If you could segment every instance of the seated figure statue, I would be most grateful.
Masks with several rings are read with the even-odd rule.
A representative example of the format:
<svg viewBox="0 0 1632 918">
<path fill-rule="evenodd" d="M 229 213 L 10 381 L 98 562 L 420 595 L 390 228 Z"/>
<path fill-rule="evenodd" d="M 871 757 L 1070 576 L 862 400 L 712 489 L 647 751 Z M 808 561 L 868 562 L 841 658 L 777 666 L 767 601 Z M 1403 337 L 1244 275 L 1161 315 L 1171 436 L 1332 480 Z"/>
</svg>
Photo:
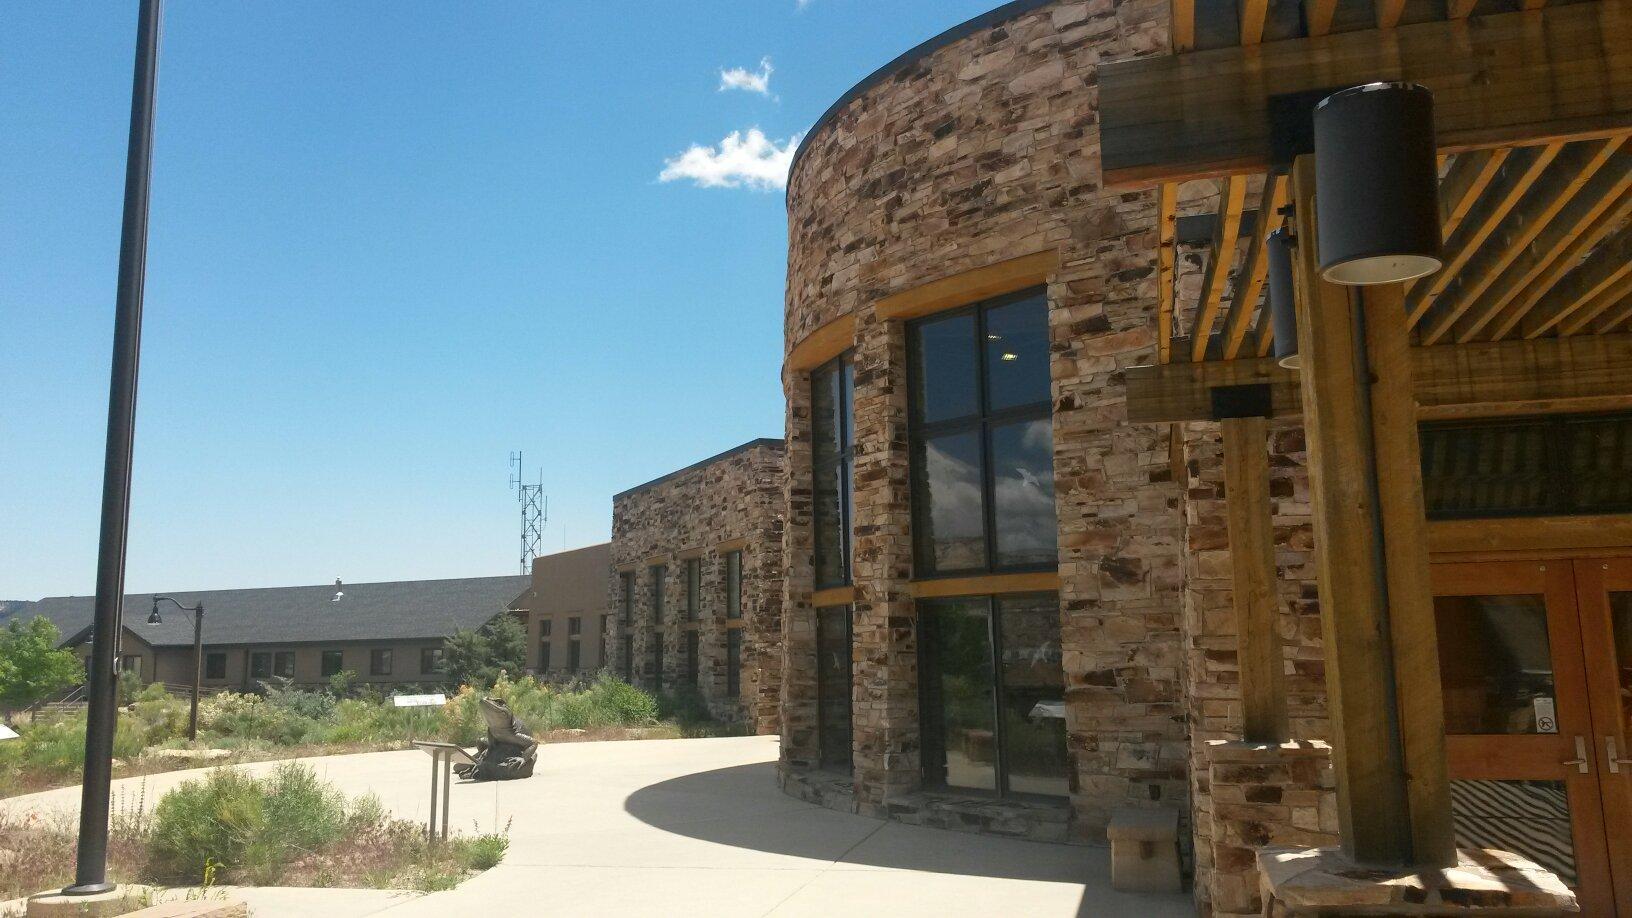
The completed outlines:
<svg viewBox="0 0 1632 918">
<path fill-rule="evenodd" d="M 458 764 L 453 767 L 460 777 L 475 780 L 505 780 L 531 777 L 537 756 L 538 743 L 527 731 L 527 726 L 515 716 L 501 698 L 482 698 L 480 708 L 487 725 L 487 737 L 479 741 L 473 764 Z"/>
</svg>

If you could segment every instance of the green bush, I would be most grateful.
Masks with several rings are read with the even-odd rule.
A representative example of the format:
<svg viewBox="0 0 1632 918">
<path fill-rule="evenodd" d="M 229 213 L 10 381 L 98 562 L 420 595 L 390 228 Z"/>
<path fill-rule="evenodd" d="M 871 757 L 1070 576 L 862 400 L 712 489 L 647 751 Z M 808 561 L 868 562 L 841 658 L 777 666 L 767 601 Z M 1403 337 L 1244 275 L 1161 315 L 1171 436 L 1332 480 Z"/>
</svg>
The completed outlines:
<svg viewBox="0 0 1632 918">
<path fill-rule="evenodd" d="M 214 861 L 234 870 L 244 867 L 263 836 L 266 823 L 264 790 L 258 782 L 238 770 L 227 768 L 214 770 L 202 779 L 187 781 L 165 795 L 155 807 L 149 857 L 149 870 L 155 877 L 192 882 L 201 876 L 207 862 Z"/>
<path fill-rule="evenodd" d="M 312 692 L 295 689 L 272 689 L 267 692 L 266 701 L 270 706 L 282 710 L 295 717 L 316 721 L 323 721 L 331 718 L 335 711 L 336 701 L 334 696 L 321 692 Z"/>
<path fill-rule="evenodd" d="M 466 868 L 481 871 L 488 870 L 500 863 L 507 851 L 509 842 L 508 837 L 503 834 L 492 833 L 469 838 L 456 839 L 458 861 Z"/>
</svg>

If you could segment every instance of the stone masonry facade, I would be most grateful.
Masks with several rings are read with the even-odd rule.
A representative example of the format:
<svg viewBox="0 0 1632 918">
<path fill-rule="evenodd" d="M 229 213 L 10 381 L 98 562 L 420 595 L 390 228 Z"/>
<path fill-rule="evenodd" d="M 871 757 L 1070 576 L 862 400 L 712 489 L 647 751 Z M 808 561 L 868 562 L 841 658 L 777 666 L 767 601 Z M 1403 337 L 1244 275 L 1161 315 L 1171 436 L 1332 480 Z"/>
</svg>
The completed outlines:
<svg viewBox="0 0 1632 918">
<path fill-rule="evenodd" d="M 848 776 L 819 772 L 812 515 L 810 374 L 796 365 L 784 370 L 787 452 L 781 781 L 786 791 L 836 808 L 956 828 L 1102 843 L 1113 812 L 1126 807 L 1176 810 L 1201 906 L 1207 905 L 1215 823 L 1207 752 L 1209 740 L 1239 740 L 1240 710 L 1219 433 L 1215 425 L 1128 424 L 1124 371 L 1156 360 L 1157 248 L 1154 193 L 1105 191 L 1099 171 L 1096 69 L 1100 63 L 1169 52 L 1166 2 L 1159 0 L 1010 3 L 902 59 L 855 90 L 811 131 L 790 172 L 785 348 L 789 354 L 847 320 L 854 331 L 844 342 L 854 370 L 852 769 Z M 1065 824 L 1031 801 L 955 800 L 923 787 L 913 568 L 905 323 L 876 312 L 879 301 L 1008 261 L 1043 253 L 1058 259 L 1044 282 L 1049 310 L 1060 613 L 1071 782 Z M 1269 443 L 1292 737 L 1323 740 L 1327 728 L 1302 429 L 1278 424 Z M 1181 297 L 1198 285 L 1203 259 L 1181 249 L 1177 277 Z M 1211 182 L 1181 188 L 1181 212 L 1211 212 Z"/>
<path fill-rule="evenodd" d="M 626 654 L 633 664 L 632 682 L 644 687 L 671 690 L 688 683 L 688 644 L 695 639 L 698 659 L 696 688 L 716 718 L 746 723 L 759 733 L 777 733 L 781 658 L 782 553 L 784 450 L 781 440 L 760 439 L 614 496 L 610 578 L 606 592 L 616 637 L 608 652 L 611 671 L 622 673 Z M 727 584 L 729 557 L 741 553 L 740 614 L 728 618 Z M 727 665 L 730 632 L 740 631 L 741 660 L 735 692 Z M 695 618 L 687 621 L 688 563 L 695 563 L 700 578 Z M 655 616 L 654 569 L 662 569 L 662 620 Z M 632 618 L 623 622 L 626 576 L 633 580 Z"/>
</svg>

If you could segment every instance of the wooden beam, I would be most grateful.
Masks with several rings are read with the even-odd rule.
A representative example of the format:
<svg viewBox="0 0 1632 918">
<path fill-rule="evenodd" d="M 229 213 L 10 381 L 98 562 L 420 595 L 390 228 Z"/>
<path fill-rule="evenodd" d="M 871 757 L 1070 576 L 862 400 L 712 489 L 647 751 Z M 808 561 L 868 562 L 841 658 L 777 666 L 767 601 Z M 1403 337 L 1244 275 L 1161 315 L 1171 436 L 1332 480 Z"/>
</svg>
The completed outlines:
<svg viewBox="0 0 1632 918">
<path fill-rule="evenodd" d="M 1565 208 L 1614 157 L 1624 137 L 1568 145 L 1516 208 L 1503 220 L 1498 232 L 1458 276 L 1455 286 L 1435 301 L 1435 314 L 1422 333 L 1422 344 L 1431 346 L 1450 333 L 1460 320 Z M 1594 189 L 1594 195 L 1601 195 L 1602 189 Z"/>
<path fill-rule="evenodd" d="M 1176 53 L 1185 53 L 1194 50 L 1196 42 L 1195 0 L 1171 0 L 1171 30 L 1173 50 Z"/>
<path fill-rule="evenodd" d="M 1122 187 L 1264 171 L 1270 166 L 1270 96 L 1378 80 L 1412 80 L 1435 92 L 1437 139 L 1442 152 L 1609 135 L 1632 127 L 1632 0 L 1600 0 L 1461 20 L 1425 21 L 1386 30 L 1366 30 L 1104 64 L 1099 68 L 1101 141 L 1105 186 Z"/>
<path fill-rule="evenodd" d="M 1601 410 L 1608 405 L 1632 406 L 1632 335 L 1616 334 L 1448 345 L 1410 350 L 1416 395 L 1421 417 L 1468 417 L 1507 414 L 1533 409 L 1549 411 Z M 1125 370 L 1128 420 L 1133 423 L 1171 423 L 1214 420 L 1211 390 L 1225 386 L 1269 384 L 1273 417 L 1297 417 L 1303 413 L 1298 373 L 1280 367 L 1271 359 L 1257 358 L 1162 366 L 1135 366 Z"/>
<path fill-rule="evenodd" d="M 1411 285 L 1405 301 L 1408 326 L 1414 326 L 1422 320 L 1438 297 L 1460 273 L 1464 265 L 1475 255 L 1565 146 L 1561 141 L 1515 151 L 1504 166 L 1487 193 L 1477 202 L 1473 211 L 1458 231 L 1445 243 L 1441 270 Z"/>
<path fill-rule="evenodd" d="M 1279 174 L 1272 172 L 1266 175 L 1248 249 L 1231 298 L 1223 325 L 1222 340 L 1222 357 L 1234 360 L 1239 354 L 1256 309 L 1267 273 L 1266 236 L 1284 220 L 1280 211 L 1285 202 L 1286 183 Z"/>
<path fill-rule="evenodd" d="M 1612 287 L 1632 271 L 1632 227 L 1624 227 L 1549 291 L 1540 306 L 1526 315 L 1518 327 L 1525 338 L 1534 339 L 1544 334 L 1563 321 L 1570 318 L 1607 289 Z"/>
<path fill-rule="evenodd" d="M 1508 551 L 1557 552 L 1620 550 L 1623 554 L 1632 543 L 1632 515 L 1593 515 L 1583 516 L 1431 521 L 1428 525 L 1430 552 L 1437 554 L 1484 554 Z"/>
<path fill-rule="evenodd" d="M 1259 44 L 1262 40 L 1268 9 L 1268 0 L 1240 0 L 1240 46 L 1251 46 Z"/>
<path fill-rule="evenodd" d="M 1447 239 L 1453 235 L 1474 204 L 1498 173 L 1512 148 L 1502 148 L 1471 151 L 1457 155 L 1440 187 L 1442 232 Z"/>
<path fill-rule="evenodd" d="M 1237 653 L 1242 704 L 1242 736 L 1248 742 L 1282 742 L 1289 738 L 1285 689 L 1284 663 L 1279 624 L 1280 601 L 1275 557 L 1266 420 L 1260 417 L 1226 419 L 1221 424 L 1224 459 L 1227 528 L 1232 568 L 1232 596 L 1237 634 Z"/>
<path fill-rule="evenodd" d="M 1612 306 L 1603 314 L 1594 330 L 1597 335 L 1604 335 L 1622 326 L 1632 319 L 1632 277 L 1622 281 L 1616 292 L 1621 296 L 1620 306 Z M 1566 329 L 1565 334 L 1578 334 L 1578 330 Z"/>
<path fill-rule="evenodd" d="M 1225 178 L 1221 189 L 1219 208 L 1215 225 L 1208 263 L 1204 275 L 1194 326 L 1191 330 L 1191 361 L 1200 361 L 1205 359 L 1226 282 L 1233 263 L 1245 197 L 1246 177 L 1241 174 Z"/>
<path fill-rule="evenodd" d="M 1328 35 L 1331 31 L 1337 7 L 1337 0 L 1305 0 L 1304 5 L 1306 32 L 1308 36 L 1315 37 Z"/>
<path fill-rule="evenodd" d="M 1060 254 L 1057 249 L 1051 249 L 975 268 L 881 298 L 875 302 L 875 315 L 883 320 L 906 320 L 973 303 L 987 298 L 1046 284 L 1049 278 L 1059 270 Z"/>
<path fill-rule="evenodd" d="M 1477 4 L 1478 0 L 1447 0 L 1447 19 L 1465 19 L 1470 15 Z"/>
<path fill-rule="evenodd" d="M 1174 331 L 1175 293 L 1174 287 L 1176 244 L 1176 206 L 1179 188 L 1177 184 L 1165 183 L 1157 188 L 1157 215 L 1156 219 L 1158 268 L 1157 273 L 1158 297 L 1158 363 L 1165 364 L 1171 363 L 1172 339 Z"/>
<path fill-rule="evenodd" d="M 1582 260 L 1613 228 L 1621 225 L 1632 212 L 1632 163 L 1621 157 L 1618 169 L 1601 172 L 1542 232 L 1537 240 L 1517 257 L 1495 285 L 1496 291 L 1489 303 L 1476 305 L 1455 332 L 1456 341 L 1465 342 L 1481 336 L 1491 339 L 1503 339 L 1560 279 Z"/>
<path fill-rule="evenodd" d="M 1392 29 L 1398 25 L 1406 4 L 1405 0 L 1374 0 L 1376 19 L 1376 25 L 1378 29 Z"/>
</svg>

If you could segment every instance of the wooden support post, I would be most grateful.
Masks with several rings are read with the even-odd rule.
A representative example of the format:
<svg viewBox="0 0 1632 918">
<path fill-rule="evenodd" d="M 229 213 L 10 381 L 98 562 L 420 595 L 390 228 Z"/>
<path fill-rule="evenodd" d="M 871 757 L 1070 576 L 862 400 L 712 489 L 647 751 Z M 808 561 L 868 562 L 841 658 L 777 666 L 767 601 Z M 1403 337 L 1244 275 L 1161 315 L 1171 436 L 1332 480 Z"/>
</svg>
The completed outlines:
<svg viewBox="0 0 1632 918">
<path fill-rule="evenodd" d="M 1227 522 L 1233 577 L 1233 600 L 1237 631 L 1237 649 L 1243 717 L 1243 739 L 1250 742 L 1281 742 L 1288 739 L 1283 657 L 1278 619 L 1279 605 L 1270 495 L 1266 419 L 1259 417 L 1222 419 Z"/>
<path fill-rule="evenodd" d="M 1315 214 L 1315 162 L 1306 155 L 1294 164 L 1297 297 L 1303 393 L 1341 840 L 1346 853 L 1361 864 L 1437 867 L 1455 864 L 1444 754 L 1443 717 L 1431 596 L 1407 333 L 1400 288 L 1353 290 L 1320 280 Z"/>
</svg>

